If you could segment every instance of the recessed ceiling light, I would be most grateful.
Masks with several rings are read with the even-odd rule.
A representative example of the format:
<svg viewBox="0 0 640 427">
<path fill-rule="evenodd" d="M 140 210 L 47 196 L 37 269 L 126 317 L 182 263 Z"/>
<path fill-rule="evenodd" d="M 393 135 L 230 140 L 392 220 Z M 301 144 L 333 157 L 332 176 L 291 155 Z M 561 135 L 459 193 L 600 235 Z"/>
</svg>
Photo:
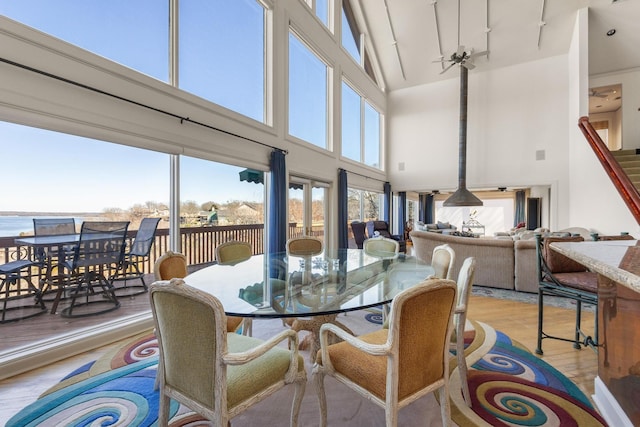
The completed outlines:
<svg viewBox="0 0 640 427">
<path fill-rule="evenodd" d="M 611 29 L 609 30 L 608 30 L 606 34 L 608 35 L 606 36 L 613 36 L 616 32 L 616 30 L 615 29 Z"/>
</svg>

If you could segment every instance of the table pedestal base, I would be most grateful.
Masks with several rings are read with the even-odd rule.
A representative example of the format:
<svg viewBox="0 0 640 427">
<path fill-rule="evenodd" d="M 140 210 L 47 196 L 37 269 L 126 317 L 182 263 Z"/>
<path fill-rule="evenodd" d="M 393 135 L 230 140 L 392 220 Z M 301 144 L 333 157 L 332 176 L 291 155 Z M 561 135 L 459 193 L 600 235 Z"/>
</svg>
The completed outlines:
<svg viewBox="0 0 640 427">
<path fill-rule="evenodd" d="M 334 324 L 349 333 L 353 335 L 353 332 L 346 326 L 337 320 L 337 314 L 333 314 L 327 315 L 316 316 L 306 319 L 301 318 L 285 319 L 285 323 L 291 327 L 291 329 L 297 332 L 304 330 L 310 333 L 300 342 L 299 347 L 300 350 L 305 350 L 309 347 L 310 353 L 310 362 L 315 363 L 317 352 L 320 348 L 320 329 L 323 324 L 328 323 Z M 331 333 L 329 339 L 329 344 L 333 344 L 341 340 Z"/>
</svg>

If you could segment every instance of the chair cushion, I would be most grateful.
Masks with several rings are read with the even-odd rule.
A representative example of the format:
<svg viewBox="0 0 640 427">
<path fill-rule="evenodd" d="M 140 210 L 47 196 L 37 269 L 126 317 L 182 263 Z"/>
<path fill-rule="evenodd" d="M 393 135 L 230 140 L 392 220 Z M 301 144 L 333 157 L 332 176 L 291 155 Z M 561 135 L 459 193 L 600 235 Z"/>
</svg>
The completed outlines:
<svg viewBox="0 0 640 427">
<path fill-rule="evenodd" d="M 554 273 L 553 277 L 563 285 L 575 289 L 595 293 L 597 292 L 597 273 L 591 272 L 573 272 L 571 273 Z"/>
<path fill-rule="evenodd" d="M 387 356 L 372 356 L 344 342 L 340 342 L 329 346 L 328 350 L 334 369 L 338 372 L 364 388 L 381 399 L 385 400 L 386 390 Z M 383 344 L 387 341 L 388 329 L 380 329 L 380 330 L 359 336 L 358 338 L 368 343 L 375 344 Z M 322 365 L 321 351 L 318 351 L 316 363 Z"/>
<path fill-rule="evenodd" d="M 228 366 L 227 375 L 227 402 L 229 410 L 234 407 L 271 385 L 281 381 L 289 367 L 290 351 L 284 348 L 277 347 L 270 350 L 262 356 L 244 365 Z M 262 343 L 262 340 L 237 334 L 227 334 L 228 351 L 232 353 L 246 351 L 255 347 Z M 298 371 L 304 371 L 304 359 L 299 354 L 298 365 Z"/>
<path fill-rule="evenodd" d="M 243 322 L 243 318 L 241 317 L 231 316 L 227 316 L 227 332 L 235 332 Z"/>
</svg>

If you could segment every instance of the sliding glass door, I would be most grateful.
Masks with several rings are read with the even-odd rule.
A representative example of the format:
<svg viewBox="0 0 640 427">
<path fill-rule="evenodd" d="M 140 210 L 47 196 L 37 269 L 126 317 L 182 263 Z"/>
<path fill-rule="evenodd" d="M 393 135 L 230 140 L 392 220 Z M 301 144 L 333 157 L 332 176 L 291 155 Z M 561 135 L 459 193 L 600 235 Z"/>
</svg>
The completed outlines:
<svg viewBox="0 0 640 427">
<path fill-rule="evenodd" d="M 304 235 L 311 235 L 324 240 L 325 234 L 325 225 L 327 192 L 329 184 L 302 178 L 295 177 L 291 177 L 289 185 L 289 238 Z"/>
</svg>

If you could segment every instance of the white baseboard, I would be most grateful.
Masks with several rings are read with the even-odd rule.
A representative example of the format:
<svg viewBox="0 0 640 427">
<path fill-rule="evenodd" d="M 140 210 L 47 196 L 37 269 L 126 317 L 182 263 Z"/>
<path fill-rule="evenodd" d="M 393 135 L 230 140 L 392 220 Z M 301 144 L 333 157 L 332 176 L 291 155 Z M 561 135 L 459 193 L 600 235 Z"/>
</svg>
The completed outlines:
<svg viewBox="0 0 640 427">
<path fill-rule="evenodd" d="M 150 312 L 139 314 L 121 318 L 116 321 L 103 325 L 98 325 L 76 331 L 15 349 L 1 355 L 0 360 L 0 380 L 24 373 L 33 369 L 48 365 L 55 362 L 129 337 L 153 329 L 153 319 Z"/>
<path fill-rule="evenodd" d="M 634 427 L 632 423 L 602 380 L 597 376 L 594 381 L 595 387 L 595 393 L 592 397 L 598 409 L 603 417 L 610 426 L 625 427 Z"/>
</svg>

